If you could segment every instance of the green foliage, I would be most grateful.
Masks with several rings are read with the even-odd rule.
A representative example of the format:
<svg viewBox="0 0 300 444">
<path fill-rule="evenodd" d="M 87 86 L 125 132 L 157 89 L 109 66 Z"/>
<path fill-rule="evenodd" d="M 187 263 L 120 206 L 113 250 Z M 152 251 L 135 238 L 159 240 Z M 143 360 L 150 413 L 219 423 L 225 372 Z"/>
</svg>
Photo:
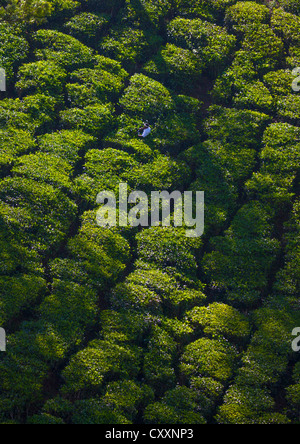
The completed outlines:
<svg viewBox="0 0 300 444">
<path fill-rule="evenodd" d="M 258 418 L 267 411 L 274 407 L 274 401 L 267 390 L 249 386 L 234 386 L 228 390 L 225 396 L 224 404 L 220 408 L 217 417 L 218 424 L 254 424 L 258 422 Z"/>
<path fill-rule="evenodd" d="M 216 380 L 212 378 L 206 377 L 195 377 L 191 379 L 191 383 L 190 387 L 197 393 L 198 401 L 198 407 L 200 412 L 206 417 L 210 416 L 214 413 L 217 403 L 218 405 L 222 397 L 224 389 L 223 384 Z"/>
<path fill-rule="evenodd" d="M 251 60 L 258 71 L 264 73 L 267 71 L 276 69 L 282 60 L 284 52 L 284 46 L 282 41 L 267 24 L 255 24 L 246 28 L 245 38 L 241 49 L 246 52 L 250 60 Z"/>
<path fill-rule="evenodd" d="M 80 0 L 79 1 L 73 0 L 47 0 L 51 2 L 54 11 L 53 12 L 50 17 L 51 21 L 56 21 L 65 20 L 76 13 L 77 10 L 80 6 Z"/>
<path fill-rule="evenodd" d="M 67 422 L 74 410 L 74 407 L 70 400 L 65 399 L 58 395 L 59 396 L 57 396 L 46 401 L 46 402 L 43 407 L 43 413 L 45 413 L 51 416 L 52 417 L 57 417 L 62 418 Z"/>
<path fill-rule="evenodd" d="M 185 350 L 181 358 L 180 371 L 187 378 L 196 377 L 194 376 L 210 377 L 224 383 L 230 379 L 233 375 L 235 364 L 238 358 L 238 352 L 231 344 L 222 339 L 218 340 L 203 338 L 188 345 Z"/>
<path fill-rule="evenodd" d="M 88 12 L 83 12 L 71 18 L 64 26 L 67 32 L 74 37 L 80 40 L 84 43 L 88 45 L 94 46 L 97 40 L 103 31 L 107 27 L 109 20 L 109 16 L 104 14 L 96 14 Z"/>
<path fill-rule="evenodd" d="M 113 382 L 107 386 L 107 391 L 103 398 L 103 403 L 116 411 L 118 411 L 131 421 L 133 421 L 137 416 L 140 409 L 142 408 L 154 399 L 154 393 L 148 386 L 144 385 L 139 386 L 133 381 L 124 381 L 120 382 Z"/>
<path fill-rule="evenodd" d="M 205 232 L 210 232 L 210 230 L 219 228 L 225 221 L 229 213 L 235 208 L 236 192 L 233 186 L 225 179 L 225 173 L 219 164 L 219 160 L 214 154 L 217 145 L 216 141 L 207 141 L 200 145 L 197 145 L 185 151 L 182 155 L 183 159 L 191 166 L 196 180 L 191 184 L 191 189 L 195 191 L 201 190 L 205 190 Z M 222 192 L 218 193 L 218 198 L 216 199 L 217 190 L 222 190 Z"/>
<path fill-rule="evenodd" d="M 177 387 L 170 391 L 162 398 L 161 402 L 158 402 L 148 405 L 145 411 L 144 418 L 146 424 L 205 424 L 206 422 L 202 415 L 197 411 L 199 410 L 197 394 L 188 388 L 183 386 L 184 387 Z"/>
<path fill-rule="evenodd" d="M 129 311 L 131 310 L 121 311 L 103 310 L 101 313 L 100 318 L 102 330 L 101 331 L 101 335 L 104 340 L 116 342 L 130 342 L 139 345 L 143 343 L 144 336 L 150 327 L 152 321 L 145 322 L 145 317 L 136 311 Z"/>
<path fill-rule="evenodd" d="M 24 26 L 33 25 L 42 25 L 49 19 L 52 17 L 56 19 L 64 18 L 70 14 L 75 12 L 79 5 L 79 1 L 67 0 L 41 0 L 37 1 L 33 0 L 9 0 L 5 8 L 2 7 L 0 12 L 2 17 L 9 22 L 20 24 Z"/>
<path fill-rule="evenodd" d="M 171 0 L 125 0 L 125 3 L 119 14 L 120 21 L 128 26 L 139 26 L 143 29 L 148 30 L 146 29 L 155 30 L 156 27 L 160 30 L 164 25 L 164 21 L 169 15 L 172 10 L 173 5 Z"/>
<path fill-rule="evenodd" d="M 280 244 L 276 239 L 272 238 L 269 217 L 264 208 L 257 202 L 254 201 L 249 204 L 244 206 L 236 215 L 230 227 L 226 232 L 224 236 L 217 237 L 212 240 L 212 247 L 214 251 L 205 255 L 203 265 L 207 273 L 213 282 L 214 286 L 227 291 L 226 292 L 228 300 L 239 307 L 243 306 L 250 307 L 258 302 L 261 298 L 261 294 L 268 283 L 268 274 L 276 257 L 280 250 Z"/>
<path fill-rule="evenodd" d="M 70 179 L 71 167 L 68 163 L 61 158 L 50 154 L 41 153 L 29 155 L 20 157 L 16 162 L 12 171 L 15 176 L 20 176 L 26 178 L 35 180 L 43 183 L 47 183 L 58 189 L 64 190 L 64 191 L 72 189 L 72 184 Z"/>
<path fill-rule="evenodd" d="M 182 321 L 176 318 L 171 318 L 165 317 L 162 321 L 162 328 L 176 341 L 181 343 L 179 344 L 185 344 L 189 342 L 192 336 L 193 332 L 192 328 L 184 321 Z M 196 292 L 190 291 L 186 297 L 186 294 L 183 292 L 177 292 L 182 296 L 181 303 L 187 303 L 187 305 L 194 305 L 194 303 L 203 303 L 203 298 L 201 302 L 200 296 L 200 292 Z M 193 302 L 190 298 L 187 296 L 194 296 Z M 180 310 L 176 310 L 178 311 L 180 317 L 181 315 Z M 198 300 L 195 299 L 198 297 Z"/>
<path fill-rule="evenodd" d="M 290 424 L 299 421 L 300 361 L 291 348 L 292 330 L 299 324 L 300 265 L 299 146 L 299 95 L 292 86 L 297 76 L 295 68 L 300 65 L 299 0 L 255 1 L 219 0 L 10 0 L 0 2 L 0 68 L 5 70 L 8 89 L 0 93 L 0 324 L 7 332 L 7 351 L 0 354 L 0 424 L 206 424 Z M 147 193 L 150 219 L 151 191 L 205 191 L 205 230 L 203 238 L 188 238 L 187 227 L 126 227 L 102 228 L 97 224 L 97 194 L 105 189 L 114 192 L 119 201 L 119 183 L 128 183 L 128 193 L 138 189 Z M 146 119 L 153 130 L 147 139 L 139 138 L 137 132 Z"/>
<path fill-rule="evenodd" d="M 62 374 L 66 383 L 63 388 L 64 393 L 86 392 L 97 393 L 103 385 L 105 378 L 114 375 L 115 378 L 132 378 L 136 377 L 139 371 L 140 351 L 135 347 L 121 346 L 108 342 L 95 340 L 90 343 L 88 347 L 72 357 L 70 363 L 64 370 Z"/>
<path fill-rule="evenodd" d="M 253 338 L 247 352 L 247 356 L 243 357 L 244 366 L 240 371 L 241 380 L 251 381 L 253 377 L 253 368 L 257 369 L 256 384 L 277 384 L 281 376 L 285 373 L 290 355 L 293 353 L 290 344 L 290 337 L 293 327 L 299 318 L 297 314 L 287 310 L 277 310 L 267 307 L 259 310 L 255 313 L 255 323 L 258 329 Z"/>
<path fill-rule="evenodd" d="M 3 219 L 1 217 L 1 225 L 0 244 L 1 248 L 0 259 L 0 270 L 1 276 L 8 276 L 13 277 L 22 274 L 26 275 L 33 274 L 38 276 L 42 276 L 42 267 L 40 261 L 36 252 L 27 248 L 22 241 L 17 241 L 8 230 L 4 223 Z"/>
<path fill-rule="evenodd" d="M 41 0 L 43 1 L 27 0 L 23 1 L 19 0 L 8 0 L 6 8 L 1 7 L 1 16 L 6 20 L 13 23 L 31 24 L 41 24 L 46 21 L 51 14 L 53 10 L 53 6 L 51 1 Z"/>
<path fill-rule="evenodd" d="M 16 85 L 17 90 L 22 94 L 38 93 L 42 94 L 47 92 L 50 96 L 63 94 L 63 89 L 65 84 L 67 75 L 66 72 L 54 63 L 47 61 L 40 61 L 23 65 L 19 70 L 18 75 L 19 79 Z"/>
<path fill-rule="evenodd" d="M 90 10 L 92 10 L 112 14 L 116 13 L 123 3 L 123 0 L 103 0 L 100 2 L 97 0 L 86 0 L 87 5 Z"/>
<path fill-rule="evenodd" d="M 294 67 L 299 65 L 300 57 L 300 52 L 298 46 L 290 46 L 289 53 L 289 57 L 287 57 L 287 66 L 291 69 L 292 69 L 296 68 Z"/>
<path fill-rule="evenodd" d="M 85 158 L 86 160 L 84 168 L 85 172 L 83 176 L 79 177 L 76 182 L 78 188 L 82 194 L 84 193 L 85 198 L 95 204 L 97 195 L 100 191 L 105 189 L 118 190 L 119 183 L 124 182 L 128 179 L 133 168 L 137 168 L 138 164 L 133 157 L 125 152 L 118 150 L 108 148 L 103 150 L 89 150 Z"/>
<path fill-rule="evenodd" d="M 23 178 L 6 178 L 0 182 L 0 196 L 1 200 L 0 211 L 0 216 L 9 230 L 13 233 L 15 237 L 21 241 L 25 241 L 31 245 L 35 250 L 42 251 L 49 251 L 58 246 L 66 234 L 68 227 L 75 215 L 76 209 L 76 205 L 60 191 L 55 189 L 50 185 Z"/>
<path fill-rule="evenodd" d="M 222 28 L 213 24 L 197 19 L 191 20 L 180 18 L 176 18 L 168 24 L 168 37 L 171 43 L 184 48 L 189 49 L 195 54 L 199 56 L 200 60 L 205 64 L 206 69 L 207 69 L 214 74 L 222 70 L 228 59 L 232 53 L 235 47 L 236 40 L 234 36 L 230 35 Z"/>
<path fill-rule="evenodd" d="M 245 51 L 240 50 L 235 53 L 235 57 L 230 67 L 222 74 L 216 80 L 212 93 L 214 100 L 219 104 L 226 105 L 230 105 L 235 96 L 239 94 L 243 91 L 245 91 L 245 86 L 254 83 L 257 79 L 257 73 L 253 62 Z"/>
<path fill-rule="evenodd" d="M 161 37 L 153 34 L 146 30 L 137 29 L 125 26 L 119 26 L 110 30 L 109 34 L 100 41 L 99 49 L 101 54 L 121 62 L 123 67 L 127 70 L 134 71 L 139 63 L 145 63 L 151 54 L 160 47 L 162 41 Z"/>
<path fill-rule="evenodd" d="M 119 183 L 128 183 L 128 193 L 138 188 L 150 194 L 152 190 L 169 189 L 172 187 L 182 187 L 190 173 L 183 162 L 177 162 L 165 155 L 156 154 L 153 160 L 145 164 L 136 160 L 134 156 L 123 151 L 111 148 L 107 148 L 103 150 L 91 150 L 87 153 L 84 168 L 84 174 L 76 179 L 77 190 L 79 194 L 92 204 L 95 205 L 96 201 L 96 197 L 101 190 L 112 190 L 119 196 Z"/>
<path fill-rule="evenodd" d="M 12 26 L 5 22 L 0 23 L 0 64 L 2 69 L 5 69 L 6 73 L 6 78 L 10 83 L 13 79 L 14 75 L 14 71 L 18 65 L 26 59 L 29 49 L 29 45 L 26 39 L 22 36 L 20 32 Z"/>
<path fill-rule="evenodd" d="M 108 130 L 111 126 L 113 122 L 112 107 L 110 104 L 104 105 L 99 104 L 95 105 L 91 105 L 87 106 L 82 109 L 78 108 L 74 108 L 62 111 L 60 114 L 61 121 L 65 129 L 69 129 L 85 131 L 89 134 L 93 136 L 100 137 L 104 135 Z"/>
<path fill-rule="evenodd" d="M 298 16 L 300 12 L 300 8 L 298 3 L 297 0 L 278 0 L 278 4 L 285 10 L 294 14 L 298 14 Z"/>
<path fill-rule="evenodd" d="M 198 17 L 204 20 L 213 21 L 213 14 L 212 7 L 218 2 L 213 2 L 215 3 L 209 5 L 210 1 L 196 0 L 192 3 L 186 0 L 175 0 L 173 4 L 174 4 L 174 13 L 177 16 L 190 18 L 194 18 Z M 218 1 L 219 5 L 223 1 Z"/>
<path fill-rule="evenodd" d="M 40 133 L 45 130 L 52 131 L 57 109 L 59 106 L 59 102 L 52 96 L 40 94 L 36 94 L 34 95 L 27 96 L 22 99 L 5 99 L 1 102 L 0 109 L 0 127 L 7 130 L 16 129 L 27 131 L 33 133 Z"/>
<path fill-rule="evenodd" d="M 67 246 L 68 257 L 64 259 L 56 259 L 50 264 L 51 280 L 51 292 L 44 299 L 39 308 L 39 320 L 38 329 L 35 335 L 34 341 L 39 354 L 43 360 L 52 364 L 59 362 L 66 357 L 68 353 L 81 345 L 84 341 L 86 332 L 93 328 L 98 314 L 98 292 L 105 289 L 117 280 L 124 270 L 125 264 L 128 260 L 128 252 L 129 248 L 125 240 L 119 236 L 84 222 L 79 234 Z"/>
<path fill-rule="evenodd" d="M 141 74 L 136 74 L 130 78 L 130 86 L 125 91 L 120 101 L 120 104 L 127 113 L 133 116 L 137 115 L 142 119 L 157 119 L 162 113 L 166 113 L 173 109 L 173 102 L 171 94 L 162 84 Z"/>
<path fill-rule="evenodd" d="M 40 316 L 48 327 L 44 334 L 40 333 L 36 340 L 39 345 L 41 351 L 47 360 L 52 359 L 62 358 L 71 346 L 78 345 L 83 341 L 85 329 L 93 326 L 97 312 L 97 293 L 93 290 L 75 283 L 56 279 L 54 279 L 52 285 L 52 291 L 50 296 L 46 297 L 39 309 Z"/>
<path fill-rule="evenodd" d="M 81 158 L 81 153 L 85 152 L 95 144 L 96 140 L 93 136 L 87 134 L 82 131 L 78 130 L 63 130 L 58 132 L 44 135 L 39 137 L 38 142 L 40 151 L 49 154 L 62 158 L 66 161 L 73 167 Z"/>
<path fill-rule="evenodd" d="M 132 424 L 128 419 L 117 410 L 112 409 L 110 406 L 105 405 L 102 401 L 97 398 L 90 399 L 76 402 L 74 411 L 75 410 L 74 414 L 72 418 L 72 424 L 79 425 L 91 425 L 106 424 L 104 425 L 113 424 L 120 424 L 125 425 Z"/>
<path fill-rule="evenodd" d="M 289 221 L 286 223 L 285 242 L 285 263 L 283 268 L 277 273 L 276 282 L 274 286 L 274 291 L 277 297 L 282 296 L 284 299 L 289 301 L 293 304 L 297 305 L 298 296 L 300 288 L 299 287 L 300 280 L 299 279 L 299 263 L 300 259 L 299 250 L 300 228 L 300 203 L 298 198 L 294 204 L 292 214 Z"/>
<path fill-rule="evenodd" d="M 286 397 L 289 404 L 289 408 L 292 412 L 292 414 L 295 419 L 296 422 L 297 420 L 297 414 L 299 409 L 300 403 L 300 382 L 296 384 L 290 385 L 287 389 L 287 393 Z"/>
<path fill-rule="evenodd" d="M 32 424 L 43 425 L 61 425 L 65 424 L 64 421 L 58 418 L 57 418 L 45 413 L 38 415 L 31 416 L 33 417 L 28 418 L 27 424 L 34 425 Z"/>
<path fill-rule="evenodd" d="M 45 24 L 47 20 L 53 18 L 57 20 L 62 18 L 63 19 L 70 14 L 74 13 L 80 4 L 78 1 L 68 0 L 8 0 L 6 3 L 6 7 L 1 6 L 0 11 L 0 17 L 8 22 L 25 27 L 40 25 Z"/>
<path fill-rule="evenodd" d="M 0 388 L 1 386 L 1 395 L 0 399 L 1 407 L 1 415 L 11 413 L 14 418 L 19 417 L 20 413 L 26 412 L 27 408 L 41 403 L 43 396 L 43 381 L 47 375 L 47 365 L 41 360 L 36 348 L 34 338 L 34 329 L 33 325 L 27 323 L 24 330 L 22 330 L 13 335 L 10 335 L 8 352 L 3 356 L 0 363 L 1 375 Z"/>
<path fill-rule="evenodd" d="M 294 314 L 284 309 L 283 310 L 266 307 L 255 312 L 254 316 L 255 326 L 257 330 L 253 337 L 246 353 L 242 360 L 243 364 L 239 370 L 235 383 L 228 391 L 224 400 L 224 404 L 220 407 L 217 419 L 219 423 L 231 424 L 278 423 L 288 423 L 289 419 L 284 415 L 272 413 L 275 406 L 275 401 L 272 397 L 270 387 L 276 387 L 287 370 L 291 353 L 290 337 L 293 326 L 297 322 Z"/>
<path fill-rule="evenodd" d="M 16 318 L 25 308 L 29 308 L 33 304 L 35 304 L 38 299 L 46 290 L 46 282 L 40 277 L 24 274 L 19 276 L 11 277 L 6 276 L 0 277 L 0 283 L 1 287 L 0 294 L 0 301 L 1 311 L 0 324 L 2 325 L 9 320 Z"/>
<path fill-rule="evenodd" d="M 200 76 L 201 78 L 203 64 L 198 56 L 191 51 L 187 49 L 180 48 L 172 44 L 168 44 L 164 47 L 163 47 L 155 57 L 145 64 L 143 68 L 144 73 L 149 76 L 176 90 L 192 92 L 193 91 L 195 82 L 200 81 Z"/>
<path fill-rule="evenodd" d="M 157 394 L 162 395 L 167 390 L 175 386 L 176 378 L 174 364 L 176 349 L 176 343 L 164 330 L 159 327 L 154 327 L 152 335 L 151 334 L 144 358 L 144 373 L 146 381 L 155 391 Z"/>
<path fill-rule="evenodd" d="M 85 67 L 91 67 L 95 60 L 93 50 L 83 44 L 73 37 L 54 30 L 48 30 L 40 29 L 34 34 L 35 54 L 38 60 L 44 60 L 52 62 L 68 70 L 73 70 Z"/>
<path fill-rule="evenodd" d="M 114 290 L 113 299 L 113 307 L 116 309 L 120 309 L 120 308 L 124 310 L 128 309 L 137 311 L 141 310 L 148 313 L 157 314 L 157 315 L 161 313 L 161 300 L 159 296 L 155 292 L 148 289 L 141 285 L 133 284 L 129 282 L 129 283 L 122 284 Z"/>
<path fill-rule="evenodd" d="M 73 106 L 83 107 L 100 101 L 104 103 L 108 101 L 115 101 L 119 96 L 125 87 L 125 82 L 128 76 L 127 72 L 123 70 L 120 64 L 113 60 L 99 56 L 97 63 L 94 69 L 83 69 L 73 72 L 71 78 L 72 81 L 78 83 L 72 83 L 67 85 L 69 100 Z"/>
<path fill-rule="evenodd" d="M 299 109 L 300 105 L 300 97 L 292 94 L 291 94 L 283 98 L 280 98 L 277 103 L 278 107 L 278 115 L 286 121 L 290 122 L 290 123 L 298 125 L 300 121 L 300 113 Z"/>
<path fill-rule="evenodd" d="M 254 168 L 256 161 L 256 151 L 259 147 L 258 144 L 269 117 L 265 114 L 247 110 L 242 110 L 232 109 L 217 106 L 213 106 L 210 110 L 210 114 L 208 118 L 205 122 L 205 129 L 208 136 L 213 143 L 207 144 L 209 151 L 218 158 L 219 166 L 223 169 L 228 181 L 239 184 L 243 182 L 249 175 Z"/>
<path fill-rule="evenodd" d="M 254 174 L 252 178 L 247 183 L 247 188 L 252 195 L 259 195 L 259 199 L 263 202 L 276 207 L 280 207 L 287 206 L 290 200 L 293 196 L 293 183 L 295 179 L 299 160 L 299 144 L 294 142 L 299 141 L 299 128 L 286 123 L 274 123 L 269 126 L 265 132 L 263 137 L 264 147 L 260 155 L 263 165 L 260 171 Z"/>
<path fill-rule="evenodd" d="M 223 107 L 213 106 L 210 110 L 210 117 L 205 121 L 206 132 L 210 139 L 215 140 L 219 140 L 223 143 L 228 144 L 237 144 L 246 145 L 250 147 L 257 147 L 259 142 L 258 141 L 264 129 L 265 125 L 269 119 L 267 115 L 255 112 L 247 111 L 248 110 L 242 111 L 234 109 L 228 109 Z"/>
<path fill-rule="evenodd" d="M 245 316 L 241 314 L 238 310 L 228 305 L 221 303 L 214 303 L 206 307 L 196 307 L 191 311 L 187 313 L 187 318 L 190 322 L 197 330 L 200 329 L 207 335 L 209 335 L 213 338 L 224 337 L 230 340 L 247 340 L 250 334 L 249 322 Z"/>
<path fill-rule="evenodd" d="M 245 85 L 241 89 L 239 93 L 237 93 L 233 101 L 234 105 L 237 107 L 246 108 L 261 111 L 267 113 L 273 113 L 275 106 L 274 100 L 268 89 L 264 85 L 262 82 L 258 81 L 257 82 L 249 83 Z"/>
<path fill-rule="evenodd" d="M 133 381 L 129 381 L 112 382 L 108 384 L 105 395 L 101 398 L 94 398 L 83 401 L 77 401 L 73 407 L 72 424 L 131 424 L 137 415 L 140 408 L 152 401 L 154 396 L 151 389 L 145 385 L 138 385 Z"/>
<path fill-rule="evenodd" d="M 112 231 L 99 228 L 94 221 L 84 221 L 79 233 L 69 241 L 68 248 L 71 257 L 78 261 L 79 269 L 84 270 L 90 280 L 95 288 L 104 290 L 110 284 L 116 283 L 122 274 L 130 257 L 130 254 L 128 242 L 120 235 Z"/>
<path fill-rule="evenodd" d="M 124 310 L 132 309 L 139 311 L 155 314 L 160 314 L 164 312 L 171 316 L 183 314 L 185 310 L 198 304 L 202 304 L 207 298 L 199 289 L 190 289 L 182 288 L 179 280 L 163 271 L 146 263 L 138 261 L 136 270 L 130 274 L 125 283 L 117 286 L 113 292 L 112 301 L 114 307 Z M 182 328 L 177 324 L 169 324 L 165 321 L 172 333 L 173 329 Z M 189 329 L 186 324 L 183 328 Z"/>
<path fill-rule="evenodd" d="M 247 29 L 247 25 L 256 24 L 267 23 L 269 19 L 269 8 L 264 5 L 258 4 L 252 1 L 241 1 L 226 9 L 226 14 L 225 21 L 228 26 L 233 28 L 233 30 L 242 31 Z"/>
<path fill-rule="evenodd" d="M 185 230 L 165 227 L 152 227 L 137 235 L 139 258 L 145 262 L 152 263 L 166 270 L 173 269 L 191 278 L 195 278 L 197 268 L 195 256 L 195 250 L 201 246 L 201 239 L 197 238 L 187 238 L 185 235 Z"/>
<path fill-rule="evenodd" d="M 289 44 L 294 44 L 299 45 L 300 41 L 299 32 L 300 34 L 300 18 L 293 14 L 285 12 L 282 8 L 274 10 L 272 17 L 271 23 L 274 30 Z"/>
<path fill-rule="evenodd" d="M 155 125 L 150 139 L 153 139 L 152 146 L 166 152 L 174 151 L 177 152 L 188 143 L 196 143 L 199 139 L 199 129 L 197 124 L 200 113 L 201 101 L 184 95 L 174 96 L 164 85 L 159 82 L 141 74 L 136 74 L 130 78 L 130 85 L 125 91 L 119 102 L 125 113 L 120 116 L 120 123 L 122 123 L 122 129 L 117 133 L 117 137 L 127 138 L 132 138 L 132 134 L 136 134 L 137 128 L 139 128 L 143 120 L 153 121 Z"/>
<path fill-rule="evenodd" d="M 3 169 L 4 166 L 9 166 L 16 160 L 18 156 L 29 153 L 34 150 L 35 146 L 35 141 L 32 137 L 31 134 L 25 131 L 14 129 L 13 128 L 9 130 L 0 130 L 0 142 L 1 146 L 0 161 L 0 165 Z"/>
<path fill-rule="evenodd" d="M 118 77 L 124 81 L 128 79 L 128 74 L 122 67 L 121 63 L 113 59 L 108 58 L 102 55 L 98 55 L 97 54 L 96 59 L 95 69 L 99 70 L 101 71 L 99 72 L 106 71 Z"/>
<path fill-rule="evenodd" d="M 264 76 L 264 82 L 274 97 L 279 98 L 277 97 L 286 96 L 291 93 L 291 88 L 292 82 L 294 78 L 289 70 L 280 70 L 269 73 Z"/>
</svg>

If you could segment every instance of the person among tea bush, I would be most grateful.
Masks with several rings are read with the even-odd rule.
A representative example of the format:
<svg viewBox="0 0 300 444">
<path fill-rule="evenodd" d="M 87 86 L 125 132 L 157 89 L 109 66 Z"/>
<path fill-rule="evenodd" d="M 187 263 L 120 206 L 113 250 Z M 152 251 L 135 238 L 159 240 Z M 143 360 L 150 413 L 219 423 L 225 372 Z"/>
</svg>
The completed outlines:
<svg viewBox="0 0 300 444">
<path fill-rule="evenodd" d="M 140 128 L 138 132 L 139 137 L 141 137 L 146 138 L 151 132 L 151 128 L 148 122 L 145 122 L 143 127 Z"/>
</svg>

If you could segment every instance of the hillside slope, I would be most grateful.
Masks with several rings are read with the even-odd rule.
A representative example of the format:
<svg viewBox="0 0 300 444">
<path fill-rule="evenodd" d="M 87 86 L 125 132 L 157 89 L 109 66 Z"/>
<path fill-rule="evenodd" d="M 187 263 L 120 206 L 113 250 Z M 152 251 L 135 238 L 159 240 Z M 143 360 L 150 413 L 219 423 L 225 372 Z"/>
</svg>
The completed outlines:
<svg viewBox="0 0 300 444">
<path fill-rule="evenodd" d="M 39 2 L 11 0 L 0 2 L 0 67 L 6 70 L 7 92 L 0 92 L 0 324 L 7 332 L 7 351 L 0 354 L 0 423 L 30 424 L 264 424 L 299 423 L 300 402 L 300 355 L 292 350 L 293 330 L 300 325 L 299 299 L 300 255 L 300 201 L 299 197 L 300 131 L 300 67 L 300 14 L 299 0 L 255 1 L 219 0 L 43 0 Z M 129 227 L 101 228 L 96 224 L 97 194 L 105 189 L 118 195 L 119 183 L 127 183 L 130 191 L 196 191 L 205 191 L 205 232 L 201 238 L 187 238 L 182 227 Z M 137 131 L 147 119 L 153 130 L 145 141 L 138 137 Z"/>
</svg>

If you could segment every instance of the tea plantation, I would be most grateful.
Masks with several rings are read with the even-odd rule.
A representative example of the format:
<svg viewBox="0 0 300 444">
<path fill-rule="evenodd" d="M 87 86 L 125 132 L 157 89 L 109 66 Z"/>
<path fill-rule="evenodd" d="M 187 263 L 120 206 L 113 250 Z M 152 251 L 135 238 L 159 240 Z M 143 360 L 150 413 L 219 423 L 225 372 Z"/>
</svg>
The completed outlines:
<svg viewBox="0 0 300 444">
<path fill-rule="evenodd" d="M 0 1 L 0 67 L 6 71 L 6 91 L 0 92 L 0 324 L 7 334 L 6 352 L 0 352 L 0 424 L 295 424 L 300 422 L 300 354 L 292 349 L 293 331 L 300 323 L 300 0 L 251 1 L 215 0 L 5 0 Z M 129 191 L 141 190 L 149 196 L 154 191 L 205 191 L 205 229 L 202 237 L 187 237 L 185 227 L 137 226 L 100 227 L 96 222 L 98 192 L 107 190 L 117 194 L 120 183 L 127 183 Z M 152 130 L 147 138 L 138 137 L 138 130 L 147 119 Z"/>
</svg>

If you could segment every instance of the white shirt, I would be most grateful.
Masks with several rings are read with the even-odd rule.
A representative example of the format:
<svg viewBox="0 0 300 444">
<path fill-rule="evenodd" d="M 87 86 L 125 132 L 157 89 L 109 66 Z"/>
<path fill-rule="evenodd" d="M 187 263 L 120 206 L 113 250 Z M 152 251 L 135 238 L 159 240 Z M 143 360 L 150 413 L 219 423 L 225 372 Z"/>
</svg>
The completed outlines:
<svg viewBox="0 0 300 444">
<path fill-rule="evenodd" d="M 151 132 L 151 128 L 149 127 L 145 129 L 142 134 L 142 138 L 143 136 L 144 138 L 148 136 Z"/>
</svg>

